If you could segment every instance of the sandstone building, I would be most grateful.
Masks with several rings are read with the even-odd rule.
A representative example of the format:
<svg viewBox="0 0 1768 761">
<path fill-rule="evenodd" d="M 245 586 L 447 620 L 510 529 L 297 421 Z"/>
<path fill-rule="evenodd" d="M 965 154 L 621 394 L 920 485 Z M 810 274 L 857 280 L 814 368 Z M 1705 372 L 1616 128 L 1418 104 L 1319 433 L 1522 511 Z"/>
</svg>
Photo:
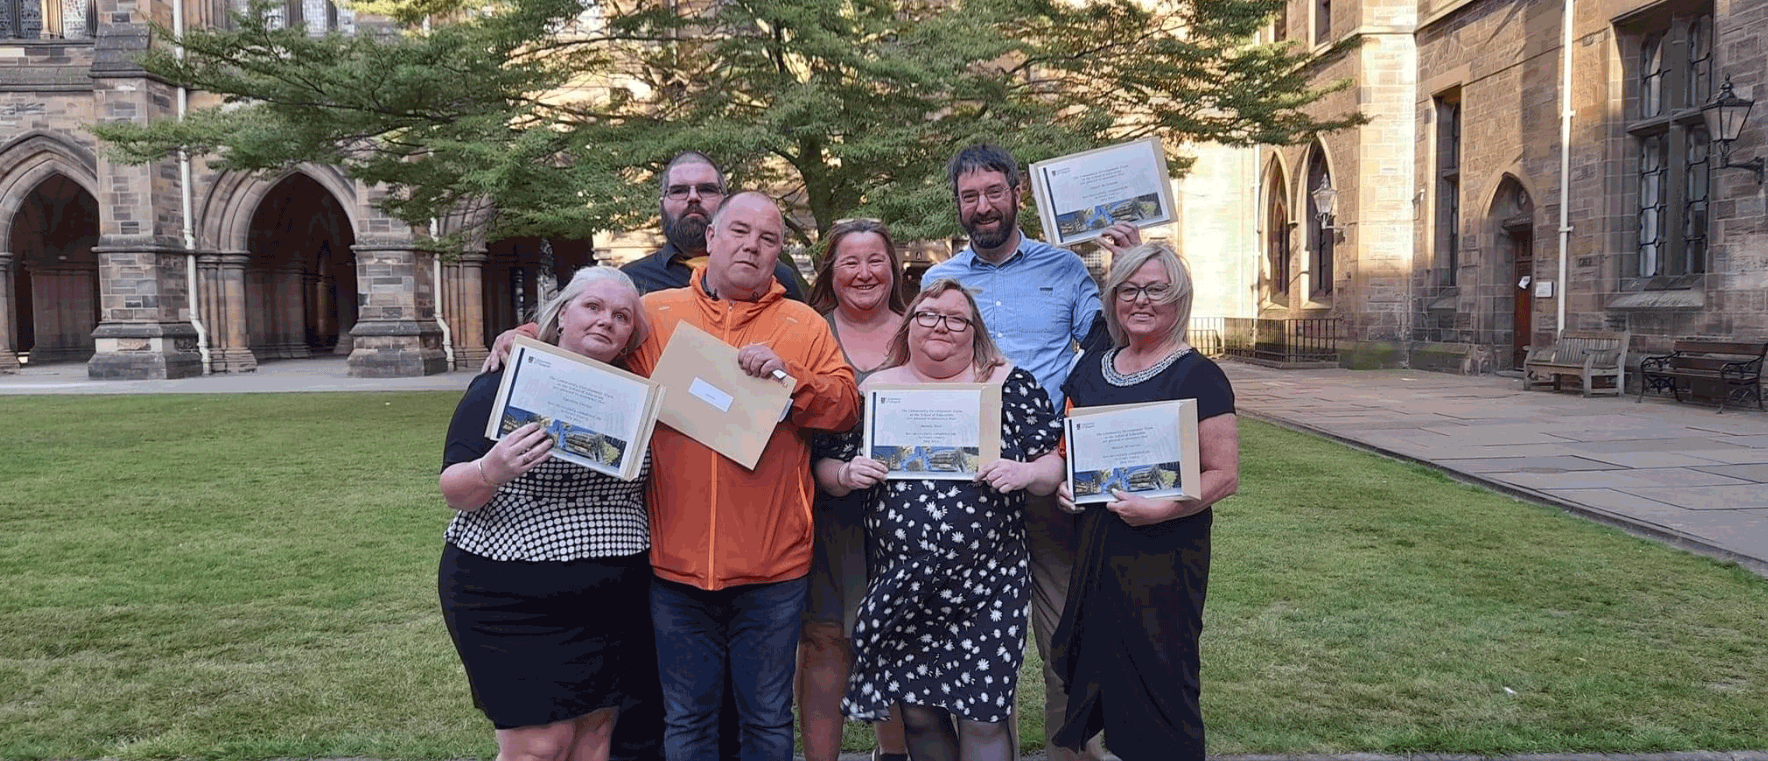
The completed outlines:
<svg viewBox="0 0 1768 761">
<path fill-rule="evenodd" d="M 544 266 L 564 274 L 592 259 L 589 241 L 493 241 L 482 251 L 442 260 L 413 245 L 426 234 L 376 211 L 374 190 L 329 167 L 303 167 L 272 177 L 209 171 L 200 160 L 135 166 L 109 161 L 85 127 L 95 122 L 175 117 L 183 97 L 200 106 L 203 93 L 185 93 L 149 77 L 132 62 L 147 47 L 150 21 L 172 27 L 176 10 L 188 25 L 223 23 L 228 0 L 0 0 L 0 372 L 17 369 L 20 355 L 30 362 L 85 360 L 94 378 L 173 378 L 203 373 L 249 371 L 261 360 L 347 353 L 353 375 L 417 375 L 478 366 L 490 338 L 537 304 L 537 275 Z M 290 0 L 278 10 L 281 23 L 303 26 L 313 34 L 354 30 L 353 14 L 324 0 Z"/>
<path fill-rule="evenodd" d="M 1321 49 L 1349 37 L 1360 43 L 1311 73 L 1320 84 L 1349 77 L 1356 85 L 1317 104 L 1324 114 L 1359 108 L 1370 123 L 1302 146 L 1261 149 L 1259 317 L 1271 319 L 1336 317 L 1352 364 L 1458 368 L 1468 353 L 1488 354 L 1498 367 L 1516 367 L 1525 344 L 1546 344 L 1558 328 L 1631 330 L 1633 357 L 1663 351 L 1678 337 L 1768 341 L 1768 238 L 1760 170 L 1728 168 L 1702 117 L 1729 77 L 1738 96 L 1768 98 L 1767 3 L 1743 0 L 1290 0 L 1271 35 Z M 1746 122 L 1728 157 L 1734 165 L 1768 152 L 1767 103 Z M 1323 217 L 1314 192 L 1324 184 L 1336 190 L 1334 216 Z"/>
</svg>

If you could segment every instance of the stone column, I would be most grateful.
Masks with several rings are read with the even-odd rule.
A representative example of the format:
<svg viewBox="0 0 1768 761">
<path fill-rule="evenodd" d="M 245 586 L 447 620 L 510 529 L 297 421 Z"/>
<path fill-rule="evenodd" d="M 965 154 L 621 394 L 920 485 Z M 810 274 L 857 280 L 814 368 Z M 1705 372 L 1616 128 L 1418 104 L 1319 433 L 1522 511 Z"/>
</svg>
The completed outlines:
<svg viewBox="0 0 1768 761">
<path fill-rule="evenodd" d="M 257 364 L 256 357 L 249 348 L 244 293 L 245 269 L 250 256 L 239 252 L 203 254 L 199 256 L 205 286 L 203 303 L 204 315 L 210 335 L 212 371 L 235 373 L 255 371 Z"/>
<path fill-rule="evenodd" d="M 13 326 L 13 313 L 16 308 L 13 281 L 12 263 L 15 256 L 9 251 L 0 251 L 0 374 L 16 374 L 20 367 L 12 340 Z"/>
<path fill-rule="evenodd" d="M 349 358 L 349 374 L 354 377 L 413 377 L 445 372 L 447 361 L 441 346 L 441 331 L 435 320 L 436 286 L 431 275 L 431 254 L 415 250 L 409 243 L 391 242 L 384 244 L 360 244 L 353 247 L 356 256 L 360 307 L 357 323 L 350 330 L 354 346 Z"/>
<path fill-rule="evenodd" d="M 272 331 L 272 341 L 275 357 L 301 359 L 310 357 L 306 339 L 306 296 L 303 269 L 298 265 L 282 264 L 272 272 L 270 288 L 272 296 L 274 321 Z"/>
<path fill-rule="evenodd" d="M 196 350 L 196 331 L 184 317 L 187 294 L 186 275 L 187 255 L 173 246 L 153 243 L 132 243 L 121 245 L 101 245 L 94 248 L 100 271 L 100 323 L 94 331 L 95 353 L 88 362 L 88 375 L 94 379 L 167 379 L 201 375 L 201 357 Z"/>
<path fill-rule="evenodd" d="M 316 352 L 324 347 L 326 337 L 338 331 L 339 327 L 336 323 L 336 307 L 333 301 L 333 292 L 334 282 L 329 273 L 308 273 L 305 284 L 308 296 L 308 310 L 307 322 L 310 327 L 308 338 L 309 348 Z"/>
<path fill-rule="evenodd" d="M 483 252 L 463 253 L 444 267 L 447 297 L 445 316 L 451 328 L 454 344 L 455 370 L 476 371 L 490 351 L 484 344 L 485 326 L 483 303 L 483 267 L 488 258 Z"/>
</svg>

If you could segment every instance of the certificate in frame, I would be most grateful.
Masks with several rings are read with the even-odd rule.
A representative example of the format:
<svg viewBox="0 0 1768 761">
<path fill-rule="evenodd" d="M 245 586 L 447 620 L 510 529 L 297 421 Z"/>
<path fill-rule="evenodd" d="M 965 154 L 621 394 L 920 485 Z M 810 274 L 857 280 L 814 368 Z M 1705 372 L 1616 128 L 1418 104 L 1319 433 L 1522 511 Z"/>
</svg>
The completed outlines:
<svg viewBox="0 0 1768 761">
<path fill-rule="evenodd" d="M 1196 399 L 1185 399 L 1161 402 L 1117 405 L 1071 409 L 1064 423 L 1066 450 L 1066 480 L 1076 505 L 1114 501 L 1113 489 L 1155 499 L 1196 500 L 1200 495 L 1198 425 Z"/>
<path fill-rule="evenodd" d="M 1177 219 L 1168 168 L 1161 142 L 1156 138 L 1148 138 L 1038 162 L 1031 166 L 1033 195 L 1047 240 L 1056 246 L 1069 246 L 1099 237 L 1104 229 L 1117 222 L 1131 222 L 1140 228 L 1169 223 Z"/>
<path fill-rule="evenodd" d="M 554 440 L 550 456 L 631 482 L 638 477 L 661 406 L 665 389 L 643 377 L 533 339 L 518 336 L 514 341 L 484 435 L 497 441 L 528 422 L 540 422 Z"/>
<path fill-rule="evenodd" d="M 885 464 L 888 479 L 972 480 L 983 466 L 1000 458 L 1001 387 L 997 384 L 961 383 L 899 384 L 867 384 L 861 453 Z"/>
</svg>

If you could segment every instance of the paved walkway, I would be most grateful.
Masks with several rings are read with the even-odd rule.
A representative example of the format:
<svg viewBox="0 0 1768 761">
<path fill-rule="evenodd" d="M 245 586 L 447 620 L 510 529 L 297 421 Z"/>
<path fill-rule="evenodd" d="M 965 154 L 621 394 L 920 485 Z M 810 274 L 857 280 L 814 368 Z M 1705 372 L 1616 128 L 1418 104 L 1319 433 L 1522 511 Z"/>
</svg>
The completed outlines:
<svg viewBox="0 0 1768 761">
<path fill-rule="evenodd" d="M 1768 576 L 1768 412 L 1733 408 L 1719 415 L 1712 406 L 1677 403 L 1666 398 L 1598 397 L 1586 399 L 1572 392 L 1521 391 L 1515 378 L 1404 371 L 1278 370 L 1227 361 L 1242 414 L 1320 434 L 1391 456 L 1423 462 L 1460 478 L 1530 500 L 1548 503 L 1707 555 L 1738 561 Z M 254 373 L 155 381 L 93 381 L 79 362 L 25 368 L 18 374 L 0 376 L 0 394 L 202 393 L 419 390 L 464 390 L 472 374 L 457 372 L 421 378 L 367 379 L 349 377 L 342 357 L 265 363 Z"/>
<path fill-rule="evenodd" d="M 1326 436 L 1395 457 L 1422 462 L 1459 478 L 1530 500 L 1548 503 L 1710 556 L 1737 561 L 1768 576 L 1768 412 L 1729 408 L 1721 415 L 1711 405 L 1679 404 L 1669 398 L 1583 397 L 1574 392 L 1521 391 L 1519 379 L 1493 376 L 1475 377 L 1416 371 L 1278 370 L 1231 362 L 1225 364 L 1243 414 Z"/>
</svg>

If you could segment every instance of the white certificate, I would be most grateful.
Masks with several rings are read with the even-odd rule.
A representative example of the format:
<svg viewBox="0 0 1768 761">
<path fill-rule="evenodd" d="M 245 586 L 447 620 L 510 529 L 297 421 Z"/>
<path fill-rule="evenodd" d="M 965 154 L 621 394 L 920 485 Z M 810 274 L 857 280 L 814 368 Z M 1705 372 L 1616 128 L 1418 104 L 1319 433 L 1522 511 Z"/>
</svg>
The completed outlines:
<svg viewBox="0 0 1768 761">
<path fill-rule="evenodd" d="M 1186 500 L 1197 499 L 1200 491 L 1198 453 L 1196 400 L 1188 399 L 1163 402 L 1073 409 L 1064 423 L 1067 442 L 1067 481 L 1077 505 L 1115 500 L 1113 490 L 1133 493 L 1141 497 Z"/>
<path fill-rule="evenodd" d="M 862 454 L 885 464 L 889 479 L 971 480 L 983 465 L 1000 457 L 1000 385 L 990 384 L 938 384 L 870 384 L 867 391 Z"/>
<path fill-rule="evenodd" d="M 550 456 L 628 481 L 637 478 L 661 404 L 664 389 L 644 378 L 536 340 L 518 336 L 514 344 L 495 400 L 485 436 L 497 440 L 529 422 L 540 422 L 554 439 Z"/>
<path fill-rule="evenodd" d="M 1176 218 L 1168 168 L 1160 141 L 1155 137 L 1075 154 L 1032 164 L 1033 195 L 1048 242 L 1060 247 L 1100 237 L 1104 229 L 1118 222 L 1131 222 L 1140 228 L 1171 222 Z"/>
</svg>

